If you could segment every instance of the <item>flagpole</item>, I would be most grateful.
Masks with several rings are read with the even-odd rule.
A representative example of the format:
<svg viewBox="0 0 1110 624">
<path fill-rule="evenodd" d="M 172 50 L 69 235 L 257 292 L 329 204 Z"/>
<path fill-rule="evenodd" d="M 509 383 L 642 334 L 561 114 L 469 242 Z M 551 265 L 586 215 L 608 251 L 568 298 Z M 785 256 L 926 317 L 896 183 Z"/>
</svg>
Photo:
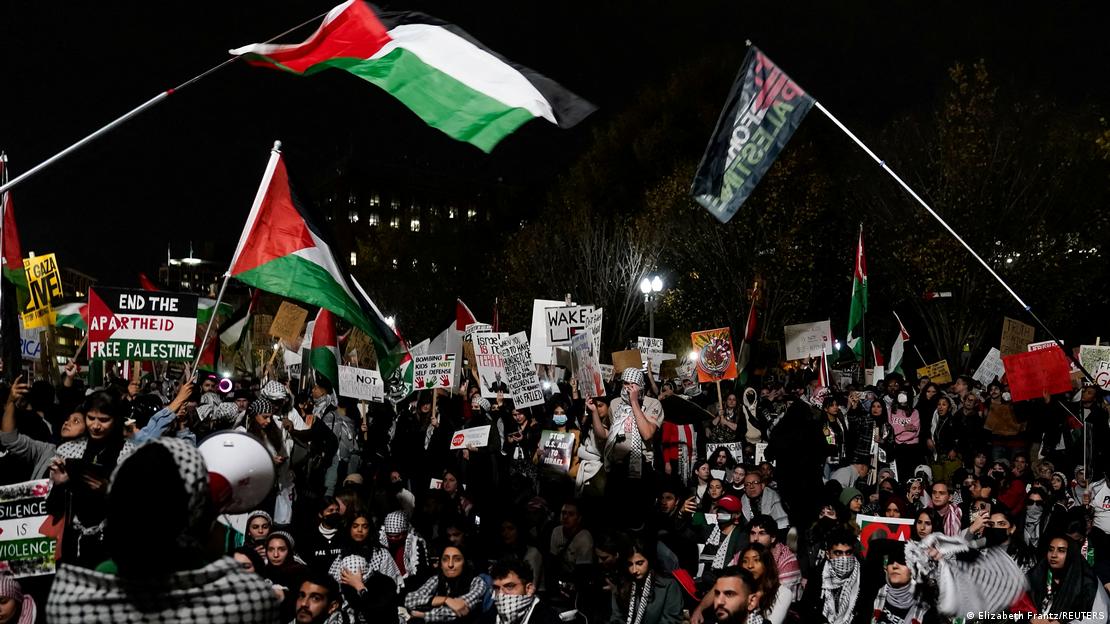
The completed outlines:
<svg viewBox="0 0 1110 624">
<path fill-rule="evenodd" d="M 7 236 L 6 229 L 7 225 L 5 217 L 6 217 L 7 199 L 6 192 L 0 192 L 0 268 L 3 264 L 4 254 L 4 240 Z M 8 178 L 8 158 L 6 152 L 0 152 L 0 184 L 6 185 Z M 3 303 L 3 279 L 0 277 L 0 336 L 4 336 L 3 329 L 4 310 Z M 0 347 L 0 362 L 3 361 L 2 347 Z"/>
<path fill-rule="evenodd" d="M 225 273 L 213 307 L 213 311 L 210 317 L 193 364 L 193 370 L 195 375 L 205 348 L 226 289 L 234 265 L 250 233 L 245 227 L 228 269 Z M 250 215 L 248 216 L 247 225 L 253 222 L 267 191 L 274 170 L 275 170 L 281 154 L 281 141 L 275 141 L 271 151 L 271 155 L 260 185 L 253 202 Z"/>
<path fill-rule="evenodd" d="M 242 56 L 233 56 L 176 86 L 165 90 L 124 114 L 45 160 L 18 176 L 0 185 L 0 194 L 5 192 L 100 137 L 123 124 L 173 94 L 205 78 L 219 70 L 239 60 Z M 328 11 L 301 23 L 267 40 L 262 43 L 270 43 L 311 23 L 326 16 Z"/>
<path fill-rule="evenodd" d="M 866 338 L 866 322 L 867 294 L 865 290 L 863 305 L 861 309 L 861 339 L 863 343 L 863 347 L 861 351 L 862 362 L 861 377 L 866 380 L 867 345 L 869 344 Z M 859 240 L 858 245 L 862 248 L 863 225 L 861 221 L 860 225 Z M 858 257 L 857 257 L 856 264 L 860 263 Z M 859 255 L 860 250 L 857 250 L 857 255 Z"/>
<path fill-rule="evenodd" d="M 1094 383 L 1094 378 L 1078 359 L 1066 349 L 1062 341 L 1054 334 L 1013 289 L 918 193 L 917 193 L 861 140 L 817 100 L 813 99 L 814 106 L 819 110 L 865 152 L 915 200 L 954 238 L 971 254 L 1021 307 L 1050 337 L 1089 380 Z"/>
</svg>

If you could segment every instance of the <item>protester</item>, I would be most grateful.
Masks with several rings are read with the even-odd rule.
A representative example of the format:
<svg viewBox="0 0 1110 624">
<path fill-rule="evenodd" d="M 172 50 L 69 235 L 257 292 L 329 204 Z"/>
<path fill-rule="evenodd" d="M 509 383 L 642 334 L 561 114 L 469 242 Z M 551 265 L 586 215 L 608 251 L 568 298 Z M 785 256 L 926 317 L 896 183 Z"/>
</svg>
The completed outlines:
<svg viewBox="0 0 1110 624">
<path fill-rule="evenodd" d="M 662 574 L 656 569 L 654 549 L 646 547 L 644 542 L 637 540 L 632 543 L 624 555 L 625 578 L 613 593 L 611 623 L 616 624 L 661 624 L 680 621 L 683 603 L 678 583 Z"/>
<path fill-rule="evenodd" d="M 758 612 L 765 622 L 769 624 L 782 624 L 786 617 L 793 598 L 793 591 L 780 581 L 775 560 L 770 550 L 759 543 L 752 543 L 741 553 L 740 565 L 751 573 L 756 583 L 760 596 Z"/>
<path fill-rule="evenodd" d="M 404 602 L 413 617 L 420 618 L 427 622 L 463 622 L 476 621 L 478 614 L 477 610 L 487 589 L 485 582 L 477 575 L 461 550 L 454 546 L 447 546 L 440 551 L 440 560 L 439 572 L 431 577 L 419 588 L 407 594 Z"/>
<path fill-rule="evenodd" d="M 32 624 L 36 623 L 37 608 L 34 600 L 29 594 L 25 594 L 19 582 L 13 576 L 3 573 L 0 577 L 0 624 Z"/>
</svg>

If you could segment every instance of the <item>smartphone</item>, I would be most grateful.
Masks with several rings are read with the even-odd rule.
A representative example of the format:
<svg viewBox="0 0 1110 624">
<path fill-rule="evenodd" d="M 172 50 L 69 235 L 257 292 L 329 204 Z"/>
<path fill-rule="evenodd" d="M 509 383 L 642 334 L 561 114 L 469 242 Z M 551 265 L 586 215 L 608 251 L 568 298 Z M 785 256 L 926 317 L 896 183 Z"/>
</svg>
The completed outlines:
<svg viewBox="0 0 1110 624">
<path fill-rule="evenodd" d="M 89 475 L 99 480 L 106 481 L 110 478 L 109 472 L 106 467 L 92 463 L 86 460 L 78 458 L 70 458 L 65 460 L 65 468 L 71 480 L 82 481 L 85 475 Z"/>
</svg>

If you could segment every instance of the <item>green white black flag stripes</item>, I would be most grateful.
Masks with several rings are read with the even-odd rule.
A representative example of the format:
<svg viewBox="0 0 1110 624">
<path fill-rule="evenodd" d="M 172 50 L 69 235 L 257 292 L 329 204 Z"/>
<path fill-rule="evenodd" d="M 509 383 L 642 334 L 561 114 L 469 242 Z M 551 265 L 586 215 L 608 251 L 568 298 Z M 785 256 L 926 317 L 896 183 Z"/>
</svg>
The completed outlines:
<svg viewBox="0 0 1110 624">
<path fill-rule="evenodd" d="M 868 277 L 864 251 L 862 225 L 855 257 L 855 264 L 853 276 L 851 302 L 846 342 L 848 347 L 854 352 L 857 358 L 862 358 L 864 353 L 864 343 L 861 339 L 864 319 L 867 309 L 867 297 Z"/>
<path fill-rule="evenodd" d="M 544 76 L 498 55 L 456 26 L 425 14 L 410 12 L 377 12 L 362 0 L 350 0 L 333 8 L 314 35 L 299 45 L 254 44 L 231 50 L 232 54 L 245 56 L 250 63 L 306 75 L 332 68 L 343 69 L 384 89 L 411 109 L 420 119 L 458 140 L 468 142 L 488 153 L 503 138 L 531 119 L 542 118 L 563 128 L 574 126 L 596 108 Z"/>
<path fill-rule="evenodd" d="M 329 237 L 299 201 L 292 188 L 280 153 L 275 152 L 266 171 L 231 264 L 230 277 L 260 289 L 328 309 L 368 335 L 374 345 L 383 377 L 387 377 L 398 365 L 405 352 L 399 338 L 374 304 L 354 282 L 350 275 L 342 269 Z"/>
</svg>

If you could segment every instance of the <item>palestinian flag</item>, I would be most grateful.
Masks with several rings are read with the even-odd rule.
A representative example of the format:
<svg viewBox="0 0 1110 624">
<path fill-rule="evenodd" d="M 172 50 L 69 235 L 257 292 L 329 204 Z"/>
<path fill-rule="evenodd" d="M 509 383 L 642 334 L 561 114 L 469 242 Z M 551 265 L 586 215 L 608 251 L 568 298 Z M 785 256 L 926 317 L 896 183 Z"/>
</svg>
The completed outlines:
<svg viewBox="0 0 1110 624">
<path fill-rule="evenodd" d="M 327 309 L 367 334 L 374 345 L 383 377 L 388 377 L 397 367 L 404 350 L 397 335 L 374 304 L 348 273 L 340 269 L 341 264 L 328 237 L 302 204 L 291 187 L 284 163 L 279 153 L 275 152 L 268 165 L 231 264 L 230 275 L 244 283 L 266 291 Z"/>
<path fill-rule="evenodd" d="M 248 303 L 238 309 L 220 326 L 219 338 L 221 343 L 230 347 L 237 347 L 241 344 L 244 337 L 249 333 L 253 319 L 253 310 L 256 305 L 261 290 L 255 289 Z"/>
<path fill-rule="evenodd" d="M 478 322 L 474 315 L 466 304 L 459 298 L 457 298 L 456 309 L 456 318 L 455 329 L 460 332 L 464 331 L 467 325 L 474 324 Z"/>
<path fill-rule="evenodd" d="M 87 332 L 88 306 L 85 302 L 76 302 L 59 305 L 54 307 L 55 316 L 55 326 L 64 326 L 73 327 Z"/>
<path fill-rule="evenodd" d="M 740 380 L 741 384 L 746 384 L 747 380 L 747 374 L 746 370 L 751 358 L 751 345 L 755 338 L 757 322 L 756 305 L 758 301 L 759 295 L 758 289 L 759 285 L 757 281 L 752 293 L 752 301 L 746 321 L 743 334 L 743 338 L 739 350 L 737 368 L 740 372 Z"/>
<path fill-rule="evenodd" d="M 899 326 L 899 334 L 892 348 L 889 368 L 886 370 L 902 374 L 901 363 L 903 358 L 905 347 L 905 343 L 910 340 L 910 336 L 897 314 L 894 313 Z"/>
<path fill-rule="evenodd" d="M 306 76 L 331 68 L 343 69 L 384 89 L 411 109 L 421 119 L 455 139 L 470 143 L 487 153 L 505 137 L 533 118 L 543 118 L 563 128 L 574 126 L 596 108 L 544 76 L 512 62 L 491 51 L 457 26 L 427 15 L 411 12 L 377 12 L 362 0 L 349 0 L 331 10 L 317 31 L 301 44 L 252 44 L 229 51 L 233 55 L 246 57 L 251 64 L 279 69 Z"/>
<path fill-rule="evenodd" d="M 320 308 L 315 320 L 310 353 L 310 360 L 312 368 L 319 374 L 327 378 L 331 381 L 333 389 L 338 393 L 338 367 L 340 362 L 336 327 L 335 315 L 325 308 Z"/>
<path fill-rule="evenodd" d="M 30 296 L 18 233 L 16 226 L 11 196 L 11 192 L 5 192 L 0 198 L 0 211 L 2 211 L 2 220 L 0 220 L 0 246 L 2 246 L 2 255 L 0 255 L 0 265 L 3 277 L 14 285 L 17 295 L 17 310 L 21 311 L 25 308 Z M 0 180 L 6 181 L 7 177 L 6 166 L 6 155 L 0 159 Z"/>
<path fill-rule="evenodd" d="M 143 290 L 150 291 L 161 291 L 162 289 L 151 280 L 144 272 L 139 272 L 139 281 L 141 286 Z"/>
<path fill-rule="evenodd" d="M 861 227 L 857 249 L 855 256 L 855 264 L 853 276 L 851 302 L 847 336 L 846 341 L 847 345 L 855 354 L 857 358 L 862 360 L 864 353 L 864 344 L 861 339 L 863 319 L 867 309 L 867 292 L 868 278 L 863 243 L 863 232 Z"/>
</svg>

